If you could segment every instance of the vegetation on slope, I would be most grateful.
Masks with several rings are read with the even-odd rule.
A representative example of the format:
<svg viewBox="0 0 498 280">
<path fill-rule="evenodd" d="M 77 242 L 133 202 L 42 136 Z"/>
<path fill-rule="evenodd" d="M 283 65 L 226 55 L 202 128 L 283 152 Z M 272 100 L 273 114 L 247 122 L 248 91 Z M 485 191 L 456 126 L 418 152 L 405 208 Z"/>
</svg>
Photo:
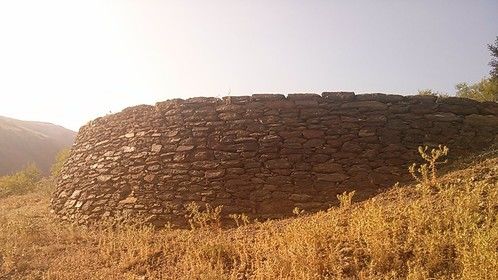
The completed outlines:
<svg viewBox="0 0 498 280">
<path fill-rule="evenodd" d="M 351 204 L 351 193 L 340 196 L 341 206 L 314 214 L 296 212 L 296 217 L 279 221 L 247 223 L 241 216 L 236 217 L 242 226 L 224 231 L 217 226 L 216 208 L 211 213 L 193 212 L 193 222 L 197 227 L 192 230 L 154 229 L 144 225 L 125 225 L 87 229 L 57 222 L 48 212 L 48 193 L 53 184 L 49 181 L 42 181 L 36 191 L 20 196 L 11 196 L 0 200 L 0 279 L 264 279 L 498 279 L 498 151 L 494 150 L 465 167 L 434 179 L 431 173 L 431 160 L 436 163 L 434 154 L 426 153 L 429 164 L 424 167 L 416 166 L 411 169 L 421 181 L 416 185 L 394 188 L 386 193 L 358 204 Z"/>
<path fill-rule="evenodd" d="M 22 168 L 27 164 L 31 162 L 35 163 L 44 174 L 48 175 L 55 156 L 60 149 L 71 146 L 76 135 L 75 132 L 53 124 L 40 122 L 23 121 L 0 116 L 0 176 L 12 173 Z"/>
<path fill-rule="evenodd" d="M 19 195 L 24 194 L 30 192 L 34 190 L 37 184 L 42 178 L 41 172 L 34 163 L 29 164 L 23 169 L 13 174 L 5 176 L 0 177 L 0 198 L 13 195 Z"/>
</svg>

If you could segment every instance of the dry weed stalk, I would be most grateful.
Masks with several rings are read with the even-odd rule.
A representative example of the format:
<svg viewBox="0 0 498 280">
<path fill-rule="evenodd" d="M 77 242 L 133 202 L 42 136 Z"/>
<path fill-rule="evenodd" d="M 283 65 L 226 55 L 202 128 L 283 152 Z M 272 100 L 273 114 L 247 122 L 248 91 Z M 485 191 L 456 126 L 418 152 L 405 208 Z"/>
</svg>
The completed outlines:
<svg viewBox="0 0 498 280">
<path fill-rule="evenodd" d="M 186 209 L 188 213 L 186 216 L 189 220 L 192 229 L 203 228 L 216 228 L 221 229 L 221 221 L 220 216 L 221 218 L 222 205 L 213 208 L 213 207 L 207 203 L 204 210 L 201 210 L 200 206 L 196 202 L 192 202 L 186 205 Z"/>
<path fill-rule="evenodd" d="M 410 174 L 414 177 L 416 181 L 423 185 L 428 186 L 434 186 L 437 181 L 437 170 L 436 166 L 447 162 L 447 160 L 443 161 L 438 161 L 441 156 L 447 156 L 449 150 L 446 146 L 440 145 L 437 148 L 431 149 L 430 153 L 427 152 L 428 148 L 427 146 L 423 147 L 421 146 L 417 149 L 420 155 L 427 163 L 422 164 L 417 167 L 417 163 L 413 163 L 409 168 Z"/>
</svg>

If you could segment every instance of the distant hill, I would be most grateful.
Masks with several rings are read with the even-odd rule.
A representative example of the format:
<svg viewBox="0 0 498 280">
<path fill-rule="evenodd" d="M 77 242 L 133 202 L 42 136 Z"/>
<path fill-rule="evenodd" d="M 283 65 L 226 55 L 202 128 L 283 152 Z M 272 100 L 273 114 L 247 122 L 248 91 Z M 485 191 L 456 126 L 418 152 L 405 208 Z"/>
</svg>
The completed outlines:
<svg viewBox="0 0 498 280">
<path fill-rule="evenodd" d="M 15 120 L 11 118 L 0 116 L 0 175 L 4 175 L 19 170 L 28 163 L 33 162 L 47 175 L 56 155 L 61 149 L 71 146 L 76 135 L 76 132 L 54 124 L 42 122 Z"/>
</svg>

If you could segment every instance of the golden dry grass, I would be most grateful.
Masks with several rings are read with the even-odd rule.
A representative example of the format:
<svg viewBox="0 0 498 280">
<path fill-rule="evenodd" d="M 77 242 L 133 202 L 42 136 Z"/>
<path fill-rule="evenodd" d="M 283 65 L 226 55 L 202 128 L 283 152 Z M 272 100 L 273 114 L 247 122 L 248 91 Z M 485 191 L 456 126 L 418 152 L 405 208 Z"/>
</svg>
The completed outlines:
<svg viewBox="0 0 498 280">
<path fill-rule="evenodd" d="M 227 230 L 206 226 L 192 230 L 153 229 L 146 226 L 123 225 L 113 229 L 106 227 L 87 229 L 60 223 L 54 220 L 48 209 L 51 181 L 43 181 L 33 193 L 0 199 L 0 279 L 245 279 L 498 279 L 498 153 L 494 151 L 465 168 L 447 174 L 432 184 L 422 184 L 395 188 L 384 194 L 361 203 L 351 205 L 348 193 L 341 197 L 341 206 L 310 215 L 299 213 L 296 217 L 284 220 L 250 224 Z"/>
</svg>

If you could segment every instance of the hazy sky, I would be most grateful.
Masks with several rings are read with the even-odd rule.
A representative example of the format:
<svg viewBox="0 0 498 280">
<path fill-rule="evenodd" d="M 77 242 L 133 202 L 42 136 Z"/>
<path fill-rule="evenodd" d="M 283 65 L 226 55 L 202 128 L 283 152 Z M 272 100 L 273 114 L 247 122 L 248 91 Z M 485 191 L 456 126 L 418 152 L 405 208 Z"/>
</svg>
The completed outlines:
<svg viewBox="0 0 498 280">
<path fill-rule="evenodd" d="M 75 130 L 88 121 L 109 111 L 116 112 L 128 106 L 180 97 L 238 95 L 268 92 L 282 93 L 342 90 L 361 92 L 382 92 L 408 94 L 427 88 L 453 93 L 455 84 L 462 81 L 475 82 L 488 74 L 490 57 L 486 45 L 493 42 L 498 33 L 498 1 L 436 1 L 380 1 L 289 1 L 228 0 L 224 1 L 153 1 L 143 0 L 127 1 L 83 0 L 40 1 L 0 0 L 0 115 L 23 119 L 53 122 Z"/>
</svg>

